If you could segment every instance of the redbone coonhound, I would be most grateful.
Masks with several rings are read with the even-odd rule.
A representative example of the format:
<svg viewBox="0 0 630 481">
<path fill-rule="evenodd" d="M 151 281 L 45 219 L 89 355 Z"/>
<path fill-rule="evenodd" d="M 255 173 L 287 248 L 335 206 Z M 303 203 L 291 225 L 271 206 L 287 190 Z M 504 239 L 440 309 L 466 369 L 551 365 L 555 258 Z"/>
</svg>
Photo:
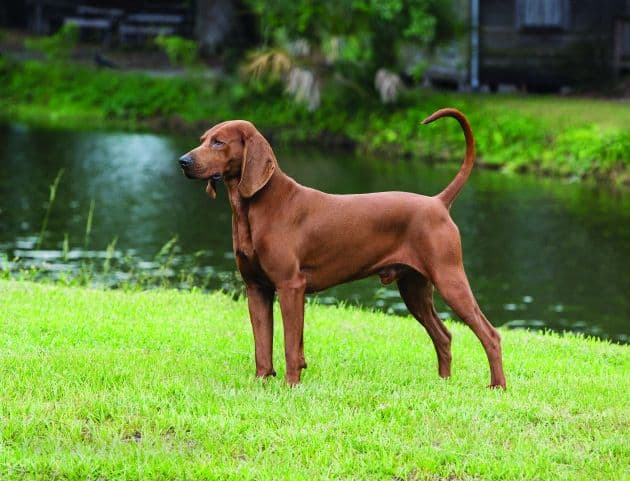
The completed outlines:
<svg viewBox="0 0 630 481">
<path fill-rule="evenodd" d="M 447 379 L 451 373 L 451 335 L 436 313 L 433 303 L 434 285 L 454 311 L 473 331 L 482 343 L 490 365 L 490 387 L 506 387 L 499 335 L 481 311 L 473 295 L 463 268 L 460 235 L 449 214 L 449 207 L 464 185 L 472 169 L 475 154 L 473 133 L 465 116 L 455 109 L 441 109 L 424 120 L 425 124 L 446 116 L 456 118 L 465 133 L 466 153 L 462 166 L 451 183 L 440 193 L 432 197 L 402 192 L 387 192 L 353 195 L 333 195 L 302 186 L 281 171 L 270 145 L 250 122 L 242 120 L 222 122 L 204 133 L 199 146 L 181 157 L 179 162 L 187 178 L 208 180 L 206 192 L 215 199 L 215 182 L 224 180 L 232 210 L 232 237 L 237 266 L 245 283 L 255 345 L 256 377 L 275 376 L 272 362 L 273 308 L 274 294 L 278 295 L 284 327 L 286 382 L 292 385 L 299 383 L 302 368 L 306 368 L 303 345 L 304 293 L 319 291 L 335 285 L 377 274 L 385 285 L 396 280 L 401 295 L 410 312 L 428 331 L 437 353 L 439 375 Z"/>
</svg>

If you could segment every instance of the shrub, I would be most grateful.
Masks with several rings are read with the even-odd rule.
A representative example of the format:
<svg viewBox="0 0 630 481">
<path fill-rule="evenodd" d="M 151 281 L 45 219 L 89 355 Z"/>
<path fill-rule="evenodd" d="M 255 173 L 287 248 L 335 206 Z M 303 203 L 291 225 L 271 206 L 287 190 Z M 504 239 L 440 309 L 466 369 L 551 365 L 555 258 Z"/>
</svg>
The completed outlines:
<svg viewBox="0 0 630 481">
<path fill-rule="evenodd" d="M 444 106 L 454 106 L 465 112 L 473 126 L 480 162 L 505 170 L 537 171 L 558 175 L 610 177 L 623 180 L 630 178 L 630 131 L 620 123 L 615 127 L 598 125 L 585 116 L 572 121 L 570 125 L 554 122 L 553 116 L 535 115 L 522 111 L 515 115 L 513 104 L 500 97 L 466 96 L 417 90 L 405 92 L 398 106 L 383 105 L 374 97 L 349 83 L 332 82 L 326 85 L 320 108 L 314 113 L 288 99 L 280 82 L 240 82 L 234 78 L 211 80 L 193 76 L 163 78 L 39 62 L 19 62 L 0 57 L 0 113 L 15 115 L 22 106 L 56 114 L 57 123 L 66 122 L 74 116 L 90 116 L 111 122 L 124 122 L 134 126 L 146 119 L 181 119 L 190 123 L 206 125 L 231 118 L 248 118 L 264 131 L 272 130 L 275 142 L 350 141 L 361 150 L 392 158 L 403 156 L 460 162 L 464 144 L 463 133 L 455 121 L 449 120 L 425 126 L 419 124 L 427 115 Z M 544 105 L 566 105 L 569 100 L 546 99 Z M 616 119 L 624 116 L 615 110 Z M 604 102 L 598 108 L 609 108 Z"/>
<path fill-rule="evenodd" d="M 198 61 L 198 46 L 195 41 L 176 36 L 168 36 L 161 34 L 155 38 L 155 43 L 164 50 L 171 64 L 175 66 L 192 67 Z"/>
<path fill-rule="evenodd" d="M 78 41 L 79 35 L 79 27 L 73 23 L 68 23 L 63 26 L 53 35 L 46 37 L 26 39 L 25 43 L 26 49 L 37 51 L 43 54 L 48 61 L 57 62 L 65 62 L 69 60 L 70 56 Z"/>
</svg>

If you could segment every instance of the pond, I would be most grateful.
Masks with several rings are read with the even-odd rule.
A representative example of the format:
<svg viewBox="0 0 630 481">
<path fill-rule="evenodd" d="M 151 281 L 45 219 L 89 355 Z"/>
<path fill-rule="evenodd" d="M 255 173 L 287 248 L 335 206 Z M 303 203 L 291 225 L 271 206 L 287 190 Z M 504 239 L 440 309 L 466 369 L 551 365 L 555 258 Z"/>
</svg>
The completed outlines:
<svg viewBox="0 0 630 481">
<path fill-rule="evenodd" d="M 53 277 L 76 274 L 86 260 L 101 273 L 99 278 L 113 286 L 123 283 L 133 269 L 177 279 L 177 269 L 189 269 L 193 276 L 180 276 L 179 287 L 190 288 L 200 278 L 205 288 L 239 288 L 231 246 L 231 214 L 224 187 L 219 185 L 217 199 L 213 201 L 204 193 L 204 182 L 187 180 L 179 170 L 176 159 L 195 145 L 198 138 L 140 133 L 84 132 L 38 129 L 18 124 L 0 125 L 0 250 L 2 269 L 17 275 L 32 266 Z M 630 194 L 579 183 L 504 174 L 476 169 L 451 210 L 462 236 L 466 271 L 482 309 L 494 325 L 576 331 L 627 343 L 630 338 Z M 282 169 L 301 183 L 333 193 L 354 193 L 388 190 L 402 190 L 426 194 L 438 193 L 452 178 L 458 166 L 433 166 L 417 161 L 382 161 L 324 149 L 278 148 L 276 153 Z M 396 313 L 407 313 L 394 286 L 382 287 L 376 277 L 334 288 L 319 294 L 316 301 L 326 303 L 344 301 Z M 49 186 L 62 168 L 62 174 L 42 242 L 37 243 L 49 200 Z M 452 315 L 446 305 L 437 298 L 437 309 L 444 318 Z M 168 262 L 168 270 L 159 263 Z"/>
</svg>

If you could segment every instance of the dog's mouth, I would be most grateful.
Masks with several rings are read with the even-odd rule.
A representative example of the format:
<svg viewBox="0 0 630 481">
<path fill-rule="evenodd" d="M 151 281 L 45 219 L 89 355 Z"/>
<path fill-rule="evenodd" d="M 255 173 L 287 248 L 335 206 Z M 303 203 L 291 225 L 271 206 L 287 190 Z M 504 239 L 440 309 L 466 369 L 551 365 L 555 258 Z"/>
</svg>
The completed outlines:
<svg viewBox="0 0 630 481">
<path fill-rule="evenodd" d="M 208 182 L 206 189 L 207 194 L 213 199 L 216 198 L 216 191 L 215 187 L 217 182 L 222 182 L 223 178 L 222 174 L 218 173 L 214 173 L 216 174 L 213 174 L 209 177 Z"/>
</svg>

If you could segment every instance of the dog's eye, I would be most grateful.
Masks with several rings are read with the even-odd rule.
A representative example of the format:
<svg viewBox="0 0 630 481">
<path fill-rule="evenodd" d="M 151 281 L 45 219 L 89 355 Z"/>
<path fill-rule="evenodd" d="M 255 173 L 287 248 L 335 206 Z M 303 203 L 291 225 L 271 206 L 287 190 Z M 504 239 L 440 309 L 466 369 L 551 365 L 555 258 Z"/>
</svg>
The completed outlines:
<svg viewBox="0 0 630 481">
<path fill-rule="evenodd" d="M 224 142 L 223 142 L 219 140 L 215 139 L 216 140 L 213 140 L 211 145 L 213 149 L 214 148 L 219 148 L 224 145 Z"/>
</svg>

